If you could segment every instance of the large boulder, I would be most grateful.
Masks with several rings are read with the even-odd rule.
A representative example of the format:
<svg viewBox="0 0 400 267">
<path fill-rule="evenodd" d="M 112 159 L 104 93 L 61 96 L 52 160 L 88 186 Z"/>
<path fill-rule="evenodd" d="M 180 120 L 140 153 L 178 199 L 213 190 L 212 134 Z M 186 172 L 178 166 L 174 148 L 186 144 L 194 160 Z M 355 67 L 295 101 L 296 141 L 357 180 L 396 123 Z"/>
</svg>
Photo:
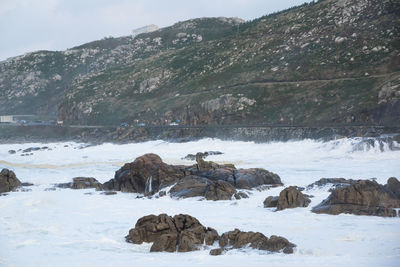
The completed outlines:
<svg viewBox="0 0 400 267">
<path fill-rule="evenodd" d="M 280 192 L 277 205 L 277 210 L 281 210 L 289 208 L 303 207 L 307 207 L 311 201 L 308 196 L 299 191 L 296 187 L 292 186 L 286 188 Z"/>
<path fill-rule="evenodd" d="M 400 208 L 400 200 L 399 181 L 395 178 L 390 178 L 385 186 L 379 184 L 375 181 L 365 180 L 360 180 L 356 183 L 347 187 L 334 189 L 330 196 L 312 209 L 313 212 L 318 213 L 323 213 L 336 215 L 342 213 L 347 213 L 359 215 L 370 215 L 388 217 L 394 217 L 398 215 L 394 208 Z"/>
<path fill-rule="evenodd" d="M 243 248 L 249 246 L 254 249 L 265 250 L 273 252 L 279 252 L 281 251 L 288 254 L 293 253 L 293 249 L 296 245 L 290 242 L 285 238 L 277 236 L 272 236 L 268 239 L 264 234 L 257 232 L 244 232 L 237 229 L 233 231 L 227 232 L 221 235 L 219 242 L 220 247 L 225 249 L 230 248 Z"/>
<path fill-rule="evenodd" d="M 75 177 L 72 182 L 68 183 L 57 184 L 56 186 L 61 188 L 80 189 L 86 189 L 93 188 L 97 190 L 102 190 L 102 184 L 92 177 Z"/>
<path fill-rule="evenodd" d="M 0 193 L 9 192 L 14 190 L 18 187 L 22 185 L 22 184 L 18 178 L 16 176 L 14 172 L 8 169 L 4 168 L 0 173 Z"/>
<path fill-rule="evenodd" d="M 235 193 L 236 193 L 236 189 L 230 184 L 224 181 L 213 181 L 206 178 L 201 177 L 197 176 L 187 176 L 179 181 L 178 183 L 171 188 L 170 193 L 172 197 L 183 198 L 194 197 L 199 196 L 204 197 L 208 200 L 230 200 Z"/>
<path fill-rule="evenodd" d="M 186 169 L 186 167 L 180 166 L 169 165 L 163 162 L 159 156 L 155 154 L 146 154 L 137 158 L 134 162 L 125 164 L 123 167 L 116 172 L 114 178 L 102 185 L 105 190 L 113 190 L 125 192 L 135 192 L 145 194 L 153 194 L 162 188 L 173 184 L 189 174 Z"/>
<path fill-rule="evenodd" d="M 279 196 L 270 196 L 266 198 L 263 203 L 264 204 L 264 208 L 266 208 L 277 207 L 279 198 Z"/>
</svg>

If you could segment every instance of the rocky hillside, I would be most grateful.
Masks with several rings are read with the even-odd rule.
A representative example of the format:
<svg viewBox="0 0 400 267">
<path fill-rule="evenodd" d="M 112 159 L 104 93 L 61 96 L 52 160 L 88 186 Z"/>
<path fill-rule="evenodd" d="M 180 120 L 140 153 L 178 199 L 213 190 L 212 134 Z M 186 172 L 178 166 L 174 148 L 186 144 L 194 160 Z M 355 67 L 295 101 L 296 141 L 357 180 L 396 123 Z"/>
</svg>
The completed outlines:
<svg viewBox="0 0 400 267">
<path fill-rule="evenodd" d="M 90 43 L 61 52 L 40 51 L 0 62 L 0 113 L 57 113 L 58 117 L 69 123 L 117 125 L 124 121 L 131 123 L 138 120 L 151 124 L 158 124 L 178 120 L 186 124 L 238 124 L 286 122 L 303 123 L 326 122 L 351 122 L 400 123 L 400 44 L 399 40 L 400 2 L 396 0 L 324 0 L 294 8 L 244 23 L 240 19 L 226 18 L 204 18 L 180 22 L 170 27 L 132 37 L 110 38 Z"/>
</svg>

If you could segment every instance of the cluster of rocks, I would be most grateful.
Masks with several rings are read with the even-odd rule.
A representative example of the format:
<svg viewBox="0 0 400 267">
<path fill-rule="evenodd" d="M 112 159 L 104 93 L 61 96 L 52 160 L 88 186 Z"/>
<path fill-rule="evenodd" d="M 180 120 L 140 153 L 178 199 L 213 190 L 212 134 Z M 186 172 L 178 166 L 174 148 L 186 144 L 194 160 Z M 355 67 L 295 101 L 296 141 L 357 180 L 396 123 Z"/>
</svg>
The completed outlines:
<svg viewBox="0 0 400 267">
<path fill-rule="evenodd" d="M 18 178 L 16 176 L 14 172 L 8 169 L 4 168 L 0 173 L 0 193 L 3 193 L 12 191 L 21 186 L 22 184 Z"/>
<path fill-rule="evenodd" d="M 185 252 L 198 250 L 206 246 L 212 246 L 217 240 L 220 247 L 210 251 L 210 255 L 220 255 L 225 251 L 231 249 L 250 247 L 256 249 L 276 252 L 293 253 L 293 248 L 296 246 L 283 237 L 275 236 L 268 238 L 260 232 L 243 232 L 237 229 L 233 231 L 227 232 L 219 236 L 216 230 L 212 228 L 203 226 L 197 219 L 189 215 L 182 214 L 171 217 L 164 213 L 159 215 L 150 215 L 140 218 L 137 222 L 134 228 L 129 230 L 129 234 L 125 238 L 127 242 L 138 244 L 145 242 L 153 242 L 150 252 L 159 252 L 163 251 L 168 252 Z"/>
<path fill-rule="evenodd" d="M 33 155 L 34 150 L 35 151 L 39 151 L 50 150 L 52 149 L 44 145 L 44 147 L 30 147 L 25 149 L 13 150 L 13 149 L 8 151 L 9 154 L 16 154 L 18 152 L 22 152 L 21 155 L 22 156 L 26 156 Z"/>
<path fill-rule="evenodd" d="M 59 184 L 57 187 L 78 189 L 89 188 L 94 188 L 98 190 L 112 191 L 131 192 L 143 194 L 149 196 L 153 195 L 166 187 L 173 186 L 170 190 L 170 196 L 178 198 L 199 197 L 203 197 L 208 200 L 230 200 L 233 196 L 237 199 L 249 197 L 245 193 L 237 190 L 248 189 L 263 185 L 277 186 L 282 184 L 279 176 L 264 169 L 236 169 L 234 165 L 230 164 L 220 165 L 213 162 L 204 161 L 201 157 L 197 157 L 197 164 L 191 166 L 171 165 L 164 163 L 158 155 L 154 154 L 146 154 L 137 158 L 134 162 L 126 164 L 116 172 L 114 178 L 102 184 L 93 178 L 78 177 L 73 179 L 73 183 Z"/>
<path fill-rule="evenodd" d="M 265 199 L 264 203 L 264 207 L 268 208 L 272 207 L 276 207 L 277 211 L 286 209 L 291 208 L 302 207 L 306 207 L 309 205 L 311 201 L 308 195 L 303 194 L 297 187 L 291 186 L 281 191 L 279 196 L 270 196 Z"/>
<path fill-rule="evenodd" d="M 400 215 L 395 209 L 400 208 L 400 182 L 395 178 L 393 177 L 388 179 L 387 184 L 383 185 L 379 184 L 375 181 L 367 180 L 360 180 L 346 187 L 340 187 L 333 190 L 328 198 L 323 201 L 317 206 L 313 207 L 312 212 L 317 213 L 323 213 L 336 215 L 342 213 L 347 213 L 359 215 L 368 215 L 388 217 L 395 217 Z"/>
</svg>

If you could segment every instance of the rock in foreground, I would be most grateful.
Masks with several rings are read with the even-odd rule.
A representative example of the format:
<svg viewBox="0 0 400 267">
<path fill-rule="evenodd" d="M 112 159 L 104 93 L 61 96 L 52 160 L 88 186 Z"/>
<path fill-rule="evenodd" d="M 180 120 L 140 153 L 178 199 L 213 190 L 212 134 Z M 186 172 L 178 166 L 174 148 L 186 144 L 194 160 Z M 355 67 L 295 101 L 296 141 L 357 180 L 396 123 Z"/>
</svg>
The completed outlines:
<svg viewBox="0 0 400 267">
<path fill-rule="evenodd" d="M 311 210 L 316 213 L 323 213 L 335 215 L 342 213 L 348 213 L 358 215 L 369 215 L 387 217 L 394 217 L 399 216 L 394 208 L 400 208 L 400 182 L 395 178 L 390 178 L 385 186 L 379 184 L 375 181 L 365 180 L 360 180 L 356 183 L 347 187 L 335 189 L 328 198 Z"/>
<path fill-rule="evenodd" d="M 163 251 L 168 252 L 185 252 L 197 250 L 207 245 L 213 245 L 215 241 L 219 241 L 220 248 L 211 250 L 210 255 L 221 255 L 225 250 L 250 247 L 256 249 L 277 252 L 292 253 L 295 246 L 286 239 L 282 237 L 272 236 L 268 239 L 263 233 L 243 232 L 237 229 L 225 233 L 220 237 L 216 231 L 212 228 L 203 226 L 197 219 L 189 215 L 182 214 L 172 217 L 165 214 L 161 214 L 157 216 L 150 215 L 140 218 L 137 222 L 134 228 L 130 230 L 128 235 L 125 237 L 126 241 L 136 244 L 141 244 L 144 242 L 153 242 L 150 252 L 159 252 Z"/>
<path fill-rule="evenodd" d="M 14 172 L 8 169 L 4 168 L 0 173 L 0 193 L 8 192 L 12 191 L 18 187 L 22 185 L 22 184 L 18 178 L 16 176 Z"/>
</svg>

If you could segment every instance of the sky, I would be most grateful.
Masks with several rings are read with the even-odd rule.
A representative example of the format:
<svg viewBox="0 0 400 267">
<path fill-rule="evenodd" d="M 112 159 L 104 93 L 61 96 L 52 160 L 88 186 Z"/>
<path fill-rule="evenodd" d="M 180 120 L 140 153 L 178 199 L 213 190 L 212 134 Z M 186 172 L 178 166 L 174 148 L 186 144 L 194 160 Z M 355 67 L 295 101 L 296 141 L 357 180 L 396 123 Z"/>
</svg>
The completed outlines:
<svg viewBox="0 0 400 267">
<path fill-rule="evenodd" d="M 179 21 L 201 17 L 238 17 L 248 21 L 265 15 L 310 1 L 302 0 L 0 0 L 0 60 L 38 50 L 63 50 L 108 36 L 116 37 L 129 35 L 132 30 L 150 24 L 155 24 L 160 27 L 169 26 Z"/>
</svg>

